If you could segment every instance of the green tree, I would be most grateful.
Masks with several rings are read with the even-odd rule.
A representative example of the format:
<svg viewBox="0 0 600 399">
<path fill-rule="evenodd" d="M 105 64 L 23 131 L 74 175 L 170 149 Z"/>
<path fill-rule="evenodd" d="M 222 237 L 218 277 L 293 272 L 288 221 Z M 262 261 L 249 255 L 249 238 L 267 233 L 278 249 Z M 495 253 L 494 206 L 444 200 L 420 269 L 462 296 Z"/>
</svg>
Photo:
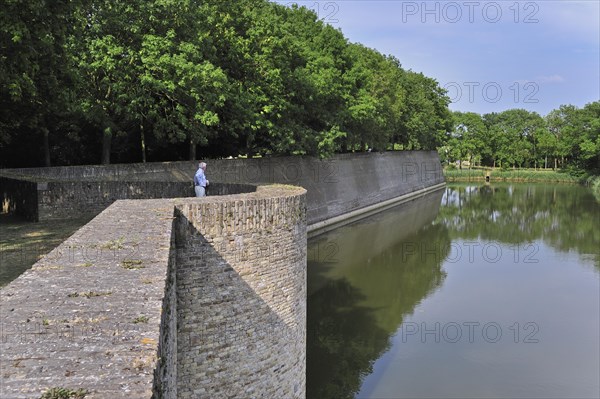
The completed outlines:
<svg viewBox="0 0 600 399">
<path fill-rule="evenodd" d="M 17 134 L 28 135 L 30 143 L 42 142 L 44 164 L 49 167 L 51 163 L 50 144 L 50 133 L 60 128 L 59 120 L 69 113 L 72 72 L 67 66 L 65 43 L 74 10 L 80 2 L 64 0 L 41 1 L 3 0 L 0 5 L 0 146 L 7 146 Z"/>
<path fill-rule="evenodd" d="M 488 129 L 492 143 L 491 147 L 494 155 L 494 167 L 497 162 L 499 166 L 508 167 L 506 166 L 521 167 L 528 165 L 535 166 L 537 161 L 537 150 L 535 140 L 535 135 L 538 128 L 543 127 L 543 119 L 537 113 L 527 111 L 523 109 L 512 109 L 498 113 L 486 114 L 483 118 Z"/>
<path fill-rule="evenodd" d="M 440 87 L 437 81 L 422 74 L 404 70 L 403 86 L 406 93 L 406 107 L 401 119 L 399 130 L 403 147 L 407 149 L 425 149 L 429 150 L 437 148 L 441 144 L 446 133 L 452 129 L 452 118 L 448 106 L 450 101 L 446 94 L 446 90 Z"/>
<path fill-rule="evenodd" d="M 136 121 L 128 111 L 138 92 L 136 66 L 140 64 L 141 27 L 144 23 L 145 11 L 141 2 L 125 3 L 102 0 L 91 0 L 77 12 L 77 24 L 70 39 L 69 48 L 74 66 L 79 71 L 78 94 L 82 111 L 90 123 L 98 127 L 101 134 L 101 163 L 106 164 L 110 163 L 112 139 L 114 135 L 123 134 Z"/>
<path fill-rule="evenodd" d="M 459 165 L 462 169 L 462 160 L 468 160 L 469 164 L 469 168 L 473 165 L 475 160 L 481 160 L 483 154 L 488 151 L 487 145 L 484 141 L 487 135 L 487 130 L 482 117 L 478 114 L 470 112 L 464 113 L 457 111 L 453 113 L 453 120 L 454 128 L 451 133 L 451 137 L 449 142 L 450 150 L 454 158 L 460 161 Z"/>
<path fill-rule="evenodd" d="M 78 148 L 84 155 L 102 149 L 100 160 L 106 164 L 116 157 L 121 161 L 144 160 L 161 151 L 161 156 L 180 158 L 181 145 L 188 144 L 188 156 L 194 159 L 199 144 L 206 155 L 305 154 L 324 156 L 341 151 L 401 149 L 432 149 L 439 145 L 451 125 L 447 96 L 435 80 L 402 68 L 398 59 L 347 41 L 342 32 L 320 21 L 314 12 L 304 7 L 288 7 L 265 0 L 222 1 L 218 0 L 160 0 L 121 2 L 98 0 L 24 2 L 15 0 L 4 2 L 2 12 L 0 73 L 1 89 L 0 151 L 5 154 L 9 140 L 30 144 L 43 135 L 48 163 L 50 150 L 49 136 Z M 61 162 L 83 162 L 88 156 L 61 150 Z M 592 147 L 586 142 L 583 148 L 589 153 Z"/>
<path fill-rule="evenodd" d="M 174 142 L 189 141 L 189 160 L 196 159 L 196 144 L 207 145 L 211 128 L 219 123 L 218 109 L 224 104 L 227 78 L 222 70 L 203 58 L 201 47 L 191 42 L 179 41 L 175 30 L 169 30 L 165 36 L 145 35 L 143 40 L 141 53 L 143 73 L 140 78 L 142 86 L 147 95 L 153 95 L 154 99 L 152 112 L 154 131 L 157 136 Z"/>
<path fill-rule="evenodd" d="M 544 168 L 548 168 L 548 157 L 556 157 L 558 149 L 558 141 L 556 136 L 550 132 L 550 130 L 546 127 L 544 128 L 538 129 L 536 136 L 538 147 L 539 152 L 543 155 Z"/>
<path fill-rule="evenodd" d="M 579 165 L 581 168 L 600 173 L 600 101 L 596 101 L 585 105 L 580 112 L 579 122 L 577 128 L 580 133 L 580 140 L 578 144 L 580 160 Z"/>
</svg>

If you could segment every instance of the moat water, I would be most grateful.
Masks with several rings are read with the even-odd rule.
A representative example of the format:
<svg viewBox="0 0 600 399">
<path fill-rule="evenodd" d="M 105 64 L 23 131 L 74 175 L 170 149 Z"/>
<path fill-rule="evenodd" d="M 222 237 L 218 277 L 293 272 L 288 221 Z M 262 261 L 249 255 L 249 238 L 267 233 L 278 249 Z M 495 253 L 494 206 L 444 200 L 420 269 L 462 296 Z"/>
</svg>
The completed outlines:
<svg viewBox="0 0 600 399">
<path fill-rule="evenodd" d="M 598 398 L 600 394 L 600 206 L 587 188 L 567 185 L 491 184 L 455 184 L 423 198 L 313 238 L 309 240 L 308 285 L 307 394 L 308 399 L 386 398 Z"/>
</svg>

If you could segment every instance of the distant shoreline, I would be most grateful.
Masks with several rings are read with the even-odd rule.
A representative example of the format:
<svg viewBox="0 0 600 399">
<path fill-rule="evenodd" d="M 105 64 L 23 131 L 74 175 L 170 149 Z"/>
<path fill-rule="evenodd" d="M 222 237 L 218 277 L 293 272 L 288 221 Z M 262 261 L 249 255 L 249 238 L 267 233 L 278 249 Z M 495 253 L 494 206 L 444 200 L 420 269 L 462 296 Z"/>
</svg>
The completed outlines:
<svg viewBox="0 0 600 399">
<path fill-rule="evenodd" d="M 516 170 L 486 169 L 444 169 L 443 172 L 447 182 L 458 182 L 481 181 L 485 181 L 489 175 L 489 182 L 555 182 L 575 184 L 585 183 L 585 180 L 568 174 L 564 172 L 559 172 L 552 170 L 514 169 Z"/>
</svg>

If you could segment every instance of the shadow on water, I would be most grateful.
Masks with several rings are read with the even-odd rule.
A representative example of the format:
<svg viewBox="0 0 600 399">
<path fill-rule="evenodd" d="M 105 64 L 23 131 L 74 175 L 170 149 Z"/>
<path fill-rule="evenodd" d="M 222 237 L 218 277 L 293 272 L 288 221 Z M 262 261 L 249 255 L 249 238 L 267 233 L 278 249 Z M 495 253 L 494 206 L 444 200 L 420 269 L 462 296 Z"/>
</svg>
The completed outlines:
<svg viewBox="0 0 600 399">
<path fill-rule="evenodd" d="M 310 240 L 308 269 L 307 398 L 352 398 L 359 391 L 363 378 L 371 373 L 373 364 L 389 346 L 389 339 L 396 332 L 405 316 L 411 314 L 417 304 L 441 286 L 445 276 L 441 266 L 449 251 L 449 238 L 446 226 L 432 223 L 437 216 L 442 192 L 436 192 L 418 200 L 384 212 L 373 217 L 341 228 Z"/>
</svg>

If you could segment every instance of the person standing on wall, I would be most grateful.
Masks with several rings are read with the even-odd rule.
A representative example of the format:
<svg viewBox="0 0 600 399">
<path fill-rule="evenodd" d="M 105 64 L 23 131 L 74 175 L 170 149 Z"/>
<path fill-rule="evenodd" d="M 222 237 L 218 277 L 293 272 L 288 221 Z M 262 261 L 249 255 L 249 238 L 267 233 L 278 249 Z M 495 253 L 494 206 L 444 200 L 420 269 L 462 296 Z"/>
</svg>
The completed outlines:
<svg viewBox="0 0 600 399">
<path fill-rule="evenodd" d="M 206 196 L 206 188 L 209 184 L 209 182 L 206 178 L 205 172 L 207 164 L 203 162 L 199 162 L 199 167 L 194 177 L 194 183 L 195 193 L 196 197 L 202 197 Z"/>
</svg>

